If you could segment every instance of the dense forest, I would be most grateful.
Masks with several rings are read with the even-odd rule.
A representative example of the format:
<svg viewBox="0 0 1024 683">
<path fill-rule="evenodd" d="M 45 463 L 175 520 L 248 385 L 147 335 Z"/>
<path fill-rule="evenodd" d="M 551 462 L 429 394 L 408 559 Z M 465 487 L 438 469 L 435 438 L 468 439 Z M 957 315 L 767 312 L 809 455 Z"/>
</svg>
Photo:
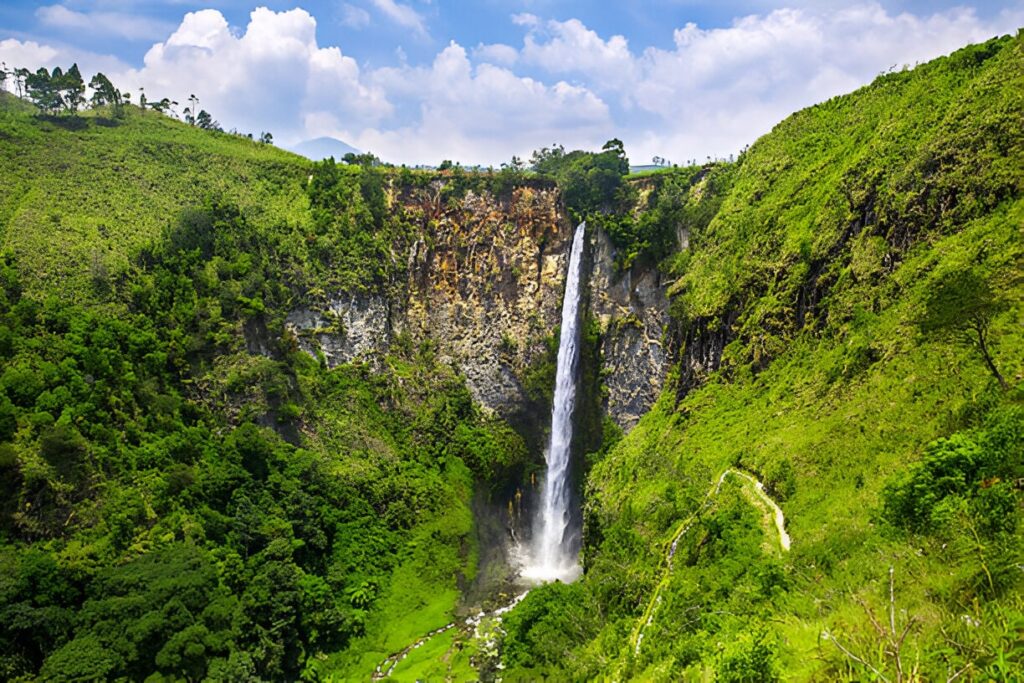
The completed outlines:
<svg viewBox="0 0 1024 683">
<path fill-rule="evenodd" d="M 316 284 L 369 285 L 390 276 L 377 260 L 385 238 L 408 230 L 408 217 L 386 215 L 380 202 L 383 171 L 321 164 L 306 185 L 298 182 L 308 163 L 270 148 L 230 138 L 206 140 L 156 114 L 132 110 L 118 128 L 97 125 L 100 109 L 84 131 L 37 120 L 5 100 L 3 135 L 14 147 L 5 202 L 8 229 L 24 217 L 26 185 L 35 185 L 55 151 L 46 135 L 66 136 L 87 150 L 76 158 L 91 172 L 94 153 L 126 154 L 142 138 L 155 145 L 165 131 L 176 145 L 209 162 L 207 173 L 237 184 L 178 212 L 158 210 L 159 202 L 182 203 L 171 184 L 156 206 L 148 203 L 149 173 L 181 176 L 176 168 L 154 168 L 146 151 L 130 163 L 139 185 L 118 185 L 124 208 L 151 217 L 134 225 L 138 242 L 113 255 L 99 240 L 66 241 L 66 262 L 21 257 L 9 231 L 3 266 L 3 565 L 3 677 L 62 680 L 160 675 L 189 679 L 298 678 L 310 666 L 313 653 L 344 651 L 353 639 L 381 632 L 374 622 L 387 600 L 433 599 L 442 613 L 453 606 L 455 575 L 471 573 L 469 499 L 475 482 L 485 483 L 526 457 L 522 439 L 501 423 L 482 416 L 452 368 L 436 363 L 429 341 L 398 348 L 377 367 L 354 365 L 331 370 L 298 349 L 282 323 L 289 301 Z M 309 223 L 292 224 L 280 217 L 249 216 L 238 207 L 251 172 L 262 175 L 270 189 L 244 207 L 250 208 L 277 191 L 300 206 Z M 64 196 L 56 199 L 70 215 L 51 213 L 38 237 L 97 208 Z M 106 204 L 103 184 L 125 177 L 111 169 L 74 188 Z M 266 354 L 249 353 L 246 337 L 267 340 Z M 75 177 L 69 168 L 55 182 Z"/>
<path fill-rule="evenodd" d="M 368 680 L 383 660 L 454 621 L 481 566 L 479 500 L 497 503 L 540 472 L 543 426 L 525 426 L 477 405 L 458 364 L 438 356 L 437 340 L 400 331 L 381 353 L 342 365 L 304 350 L 287 314 L 338 292 L 398 296 L 418 244 L 429 244 L 441 215 L 459 215 L 470 196 L 507 206 L 521 188 L 556 187 L 564 220 L 609 237 L 620 277 L 656 270 L 665 286 L 671 318 L 662 335 L 674 361 L 660 399 L 627 435 L 600 415 L 581 418 L 584 575 L 576 583 L 537 586 L 498 621 L 446 630 L 394 667 L 393 679 L 613 680 L 1011 680 L 1024 666 L 1024 527 L 1021 523 L 1024 465 L 1024 39 L 1018 35 L 976 45 L 794 114 L 734 160 L 631 175 L 621 140 L 593 152 L 546 148 L 497 170 L 395 168 L 369 155 L 314 163 L 257 140 L 223 132 L 193 101 L 182 122 L 167 114 L 172 102 L 134 104 L 101 74 L 90 80 L 90 109 L 79 70 L 13 74 L 25 99 L 0 91 L 0 677 L 6 680 Z M 543 407 L 554 380 L 551 352 L 519 379 Z M 588 365 L 579 382 L 598 410 L 603 372 Z M 423 211 L 399 200 L 418 191 L 434 202 Z M 610 331 L 588 319 L 586 344 Z"/>
</svg>

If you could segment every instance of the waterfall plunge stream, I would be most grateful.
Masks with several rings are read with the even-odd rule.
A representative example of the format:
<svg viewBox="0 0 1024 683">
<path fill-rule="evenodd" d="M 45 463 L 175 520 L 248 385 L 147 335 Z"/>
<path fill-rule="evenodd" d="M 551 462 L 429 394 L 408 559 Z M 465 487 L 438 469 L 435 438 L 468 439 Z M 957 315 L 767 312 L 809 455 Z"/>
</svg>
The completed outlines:
<svg viewBox="0 0 1024 683">
<path fill-rule="evenodd" d="M 585 221 L 577 227 L 574 235 L 568 268 L 562 311 L 550 437 L 545 456 L 547 469 L 543 484 L 541 503 L 537 513 L 528 561 L 522 572 L 524 578 L 539 582 L 556 580 L 571 581 L 578 577 L 580 570 L 579 562 L 568 537 L 570 518 L 570 461 L 573 426 L 572 421 L 576 398 L 576 380 L 580 341 L 579 318 L 580 285 L 585 227 Z"/>
</svg>

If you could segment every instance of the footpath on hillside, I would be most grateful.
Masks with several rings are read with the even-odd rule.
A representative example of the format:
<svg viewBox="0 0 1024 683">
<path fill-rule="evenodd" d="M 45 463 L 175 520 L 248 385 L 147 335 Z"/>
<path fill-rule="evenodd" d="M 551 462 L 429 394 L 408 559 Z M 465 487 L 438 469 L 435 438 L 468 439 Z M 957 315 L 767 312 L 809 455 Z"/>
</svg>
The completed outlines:
<svg viewBox="0 0 1024 683">
<path fill-rule="evenodd" d="M 776 502 L 765 492 L 763 484 L 752 475 L 732 467 L 723 472 L 709 491 L 700 507 L 678 525 L 668 545 L 662 577 L 631 636 L 630 644 L 635 654 L 639 654 L 644 636 L 644 630 L 653 622 L 656 610 L 661 601 L 661 592 L 668 583 L 673 567 L 673 560 L 680 540 L 693 526 L 700 515 L 712 505 L 728 475 L 742 479 L 745 498 L 763 512 L 762 522 L 769 533 L 777 536 L 780 550 L 787 553 L 790 549 L 791 539 L 785 528 L 785 518 L 783 512 Z M 460 622 L 452 622 L 426 634 L 401 650 L 386 657 L 376 669 L 372 680 L 380 680 L 390 677 L 396 667 L 414 651 L 424 646 L 428 641 L 457 627 L 463 628 L 479 637 L 479 625 L 487 618 L 497 619 L 517 605 L 528 593 L 523 592 L 508 603 L 490 612 L 481 612 Z"/>
<path fill-rule="evenodd" d="M 653 622 L 656 610 L 661 601 L 661 592 L 669 581 L 673 567 L 673 561 L 679 542 L 698 520 L 699 516 L 713 504 L 727 476 L 734 476 L 743 480 L 743 491 L 746 498 L 763 512 L 763 523 L 770 534 L 773 526 L 782 552 L 790 551 L 791 539 L 785 528 L 785 517 L 777 503 L 768 496 L 762 483 L 750 474 L 731 467 L 722 473 L 715 484 L 709 491 L 700 507 L 678 525 L 667 548 L 665 566 L 662 572 L 662 577 L 655 589 L 644 612 L 633 631 L 630 642 L 634 655 L 639 655 L 644 635 L 644 630 Z"/>
</svg>

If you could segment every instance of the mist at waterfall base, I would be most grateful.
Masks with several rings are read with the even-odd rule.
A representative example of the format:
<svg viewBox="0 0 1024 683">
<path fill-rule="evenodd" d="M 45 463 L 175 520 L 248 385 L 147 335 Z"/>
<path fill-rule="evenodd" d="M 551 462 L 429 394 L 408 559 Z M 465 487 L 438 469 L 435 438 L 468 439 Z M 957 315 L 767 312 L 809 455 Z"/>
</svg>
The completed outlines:
<svg viewBox="0 0 1024 683">
<path fill-rule="evenodd" d="M 576 401 L 576 388 L 580 338 L 579 319 L 580 285 L 585 223 L 581 223 L 575 230 L 569 262 L 563 303 L 550 436 L 545 455 L 546 467 L 541 500 L 535 520 L 530 546 L 526 551 L 521 577 L 529 581 L 540 582 L 559 580 L 569 582 L 578 577 L 581 571 L 576 550 L 570 536 L 571 469 L 570 462 L 573 427 L 572 417 Z"/>
</svg>

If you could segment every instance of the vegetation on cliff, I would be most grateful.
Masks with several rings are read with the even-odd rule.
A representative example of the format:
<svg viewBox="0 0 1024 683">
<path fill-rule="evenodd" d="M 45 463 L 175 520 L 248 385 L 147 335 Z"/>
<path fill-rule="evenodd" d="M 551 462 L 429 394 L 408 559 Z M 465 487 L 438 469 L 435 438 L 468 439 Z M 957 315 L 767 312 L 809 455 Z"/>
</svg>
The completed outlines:
<svg viewBox="0 0 1024 683">
<path fill-rule="evenodd" d="M 285 315 L 332 292 L 390 291 L 405 274 L 407 249 L 473 192 L 506 202 L 515 187 L 560 185 L 570 213 L 609 233 L 620 270 L 660 267 L 670 285 L 673 323 L 664 336 L 679 361 L 659 402 L 625 438 L 601 421 L 595 396 L 581 402 L 589 456 L 585 501 L 585 575 L 577 584 L 537 588 L 504 619 L 503 679 L 1006 680 L 1021 668 L 1024 435 L 1024 133 L 1024 45 L 1020 36 L 975 46 L 795 114 L 731 163 L 673 169 L 632 180 L 620 141 L 594 153 L 541 150 L 530 176 L 519 163 L 495 173 L 472 173 L 453 165 L 435 174 L 380 167 L 370 158 L 314 164 L 264 144 L 187 125 L 129 105 L 112 118 L 90 110 L 69 121 L 40 115 L 0 92 L 0 551 L 0 677 L 16 680 L 328 678 L 367 679 L 382 660 L 447 622 L 478 565 L 470 503 L 474 491 L 499 487 L 522 473 L 530 454 L 522 436 L 475 406 L 458 370 L 439 361 L 433 343 L 400 336 L 371 362 L 340 365 L 301 352 Z M 448 662 L 407 672 L 471 671 L 452 631 L 425 650 Z M 723 476 L 726 470 L 754 475 L 785 514 L 788 548 L 749 479 Z M 543 406 L 551 376 L 551 357 L 522 374 L 529 398 Z M 586 325 L 585 383 L 599 387 L 597 325 Z M 423 210 L 407 211 L 396 196 L 422 191 Z"/>
<path fill-rule="evenodd" d="M 655 212 L 683 199 L 676 225 L 688 229 L 689 247 L 662 262 L 670 278 L 679 366 L 657 406 L 591 471 L 586 498 L 587 571 L 578 586 L 539 588 L 521 604 L 523 619 L 509 619 L 508 679 L 617 677 L 640 680 L 838 680 L 1008 680 L 1022 667 L 1021 477 L 1024 472 L 1024 300 L 1024 133 L 1024 44 L 1020 35 L 974 46 L 910 71 L 888 74 L 867 88 L 797 113 L 755 144 L 734 165 L 712 167 L 719 189 L 692 182 L 692 168 L 663 172 Z M 757 475 L 784 511 L 793 548 L 780 552 L 771 522 L 727 479 L 711 505 L 706 493 L 725 470 L 737 467 Z M 581 604 L 595 606 L 569 630 L 560 619 Z M 649 611 L 650 599 L 673 550 L 669 579 Z M 694 526 L 675 536 L 693 514 Z"/>
</svg>

